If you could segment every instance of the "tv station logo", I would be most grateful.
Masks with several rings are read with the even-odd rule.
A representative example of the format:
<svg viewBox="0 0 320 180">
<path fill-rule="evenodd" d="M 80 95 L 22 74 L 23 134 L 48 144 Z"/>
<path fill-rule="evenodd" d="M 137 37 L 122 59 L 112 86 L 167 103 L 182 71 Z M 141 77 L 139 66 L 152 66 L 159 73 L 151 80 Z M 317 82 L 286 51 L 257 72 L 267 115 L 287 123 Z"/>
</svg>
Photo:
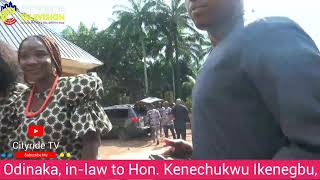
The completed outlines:
<svg viewBox="0 0 320 180">
<path fill-rule="evenodd" d="M 17 11 L 17 7 L 10 1 L 11 2 L 7 3 L 3 6 L 1 6 L 0 17 L 0 18 L 4 23 L 4 24 L 8 25 L 12 25 L 16 23 L 17 21 L 13 16 Z"/>
<path fill-rule="evenodd" d="M 51 7 L 47 6 L 43 7 L 39 6 L 27 6 L 19 7 L 20 11 L 18 12 L 17 11 L 18 9 L 16 5 L 15 5 L 10 1 L 11 2 L 7 3 L 2 6 L 0 6 L 0 20 L 6 25 L 12 25 L 16 23 L 18 18 L 19 21 L 20 19 L 19 23 L 32 24 L 30 23 L 51 24 L 64 24 L 65 18 L 65 12 L 64 7 Z M 17 19 L 16 19 L 12 16 L 16 15 Z"/>
</svg>

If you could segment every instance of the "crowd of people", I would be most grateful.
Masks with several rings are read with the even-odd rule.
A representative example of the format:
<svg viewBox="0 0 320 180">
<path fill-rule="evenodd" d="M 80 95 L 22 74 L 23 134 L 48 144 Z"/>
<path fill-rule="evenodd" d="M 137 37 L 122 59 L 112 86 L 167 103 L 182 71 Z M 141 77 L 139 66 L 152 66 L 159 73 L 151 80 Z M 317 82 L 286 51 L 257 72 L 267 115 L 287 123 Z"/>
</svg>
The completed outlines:
<svg viewBox="0 0 320 180">
<path fill-rule="evenodd" d="M 158 108 L 153 104 L 148 104 L 147 106 L 148 112 L 147 110 L 146 118 L 147 122 L 149 122 L 151 128 L 151 132 L 153 139 L 157 144 L 158 146 L 159 142 L 160 136 L 162 136 L 162 132 L 164 132 L 165 137 L 169 139 L 169 129 L 174 140 L 175 139 L 180 139 L 186 140 L 186 123 L 190 121 L 188 108 L 184 105 L 183 106 L 183 101 L 181 99 L 177 99 L 175 104 L 171 107 L 169 107 L 169 102 L 166 101 L 162 103 L 162 105 L 158 103 Z"/>
</svg>

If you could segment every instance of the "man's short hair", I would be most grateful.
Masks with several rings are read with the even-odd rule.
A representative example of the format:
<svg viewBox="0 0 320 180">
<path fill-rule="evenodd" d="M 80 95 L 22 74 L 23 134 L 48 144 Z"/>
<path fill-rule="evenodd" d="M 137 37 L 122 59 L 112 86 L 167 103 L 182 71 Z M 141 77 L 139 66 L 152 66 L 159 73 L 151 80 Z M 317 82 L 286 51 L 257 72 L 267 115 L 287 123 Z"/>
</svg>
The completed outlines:
<svg viewBox="0 0 320 180">
<path fill-rule="evenodd" d="M 182 104 L 182 101 L 179 97 L 176 101 L 176 104 Z"/>
</svg>

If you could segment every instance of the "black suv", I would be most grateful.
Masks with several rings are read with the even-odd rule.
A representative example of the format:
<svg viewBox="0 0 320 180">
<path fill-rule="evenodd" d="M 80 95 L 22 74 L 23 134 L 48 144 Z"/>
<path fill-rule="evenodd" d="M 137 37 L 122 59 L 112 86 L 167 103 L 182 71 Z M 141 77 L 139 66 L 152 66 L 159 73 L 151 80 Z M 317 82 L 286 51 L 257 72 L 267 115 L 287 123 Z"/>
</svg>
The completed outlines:
<svg viewBox="0 0 320 180">
<path fill-rule="evenodd" d="M 109 133 L 108 137 L 113 136 L 117 136 L 120 140 L 125 140 L 131 137 L 135 137 L 141 135 L 145 135 L 149 134 L 150 130 L 150 126 L 147 125 L 144 120 L 144 116 L 138 116 L 135 110 L 133 105 L 115 105 L 108 107 L 104 108 L 104 110 L 108 116 L 108 117 L 111 122 L 113 127 L 111 132 Z"/>
</svg>

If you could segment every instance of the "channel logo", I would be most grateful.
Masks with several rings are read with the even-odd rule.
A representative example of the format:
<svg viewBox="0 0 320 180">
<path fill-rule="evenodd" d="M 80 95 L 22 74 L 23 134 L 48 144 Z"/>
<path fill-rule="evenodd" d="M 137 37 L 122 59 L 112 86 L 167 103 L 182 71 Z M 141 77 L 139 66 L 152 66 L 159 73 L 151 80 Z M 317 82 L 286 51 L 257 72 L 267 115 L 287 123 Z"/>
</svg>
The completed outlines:
<svg viewBox="0 0 320 180">
<path fill-rule="evenodd" d="M 17 8 L 11 1 L 10 2 L 4 5 L 5 6 L 0 6 L 1 10 L 0 14 L 0 18 L 4 23 L 4 24 L 8 25 L 12 25 L 16 23 L 17 21 L 13 16 L 15 13 L 16 15 Z"/>
<path fill-rule="evenodd" d="M 40 137 L 44 136 L 44 127 L 42 126 L 29 126 L 28 129 L 28 136 L 31 137 Z"/>
</svg>

